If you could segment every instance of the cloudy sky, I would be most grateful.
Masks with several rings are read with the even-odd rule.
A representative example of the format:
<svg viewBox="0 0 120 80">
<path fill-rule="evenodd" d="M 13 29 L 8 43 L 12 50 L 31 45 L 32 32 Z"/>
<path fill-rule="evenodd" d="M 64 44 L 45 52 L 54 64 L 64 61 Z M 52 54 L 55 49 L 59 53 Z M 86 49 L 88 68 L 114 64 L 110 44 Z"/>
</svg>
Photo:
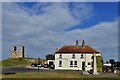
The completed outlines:
<svg viewBox="0 0 120 80">
<path fill-rule="evenodd" d="M 102 53 L 103 57 L 105 61 L 110 59 L 111 58 L 115 58 L 113 59 L 118 60 L 118 13 L 118 7 L 117 3 L 111 3 L 91 2 L 87 3 L 79 2 L 80 3 L 70 2 L 63 3 L 57 2 L 58 3 L 52 2 L 49 3 L 45 2 L 36 2 L 32 3 L 28 2 L 17 2 L 19 3 L 11 2 L 3 2 L 2 5 L 2 58 L 5 59 L 9 57 L 10 55 L 10 50 L 11 46 L 15 45 L 18 46 L 22 44 L 24 44 L 26 49 L 25 51 L 25 55 L 29 55 L 30 57 L 34 57 L 39 58 L 37 57 L 45 58 L 45 55 L 51 53 L 53 54 L 55 52 L 55 48 L 60 48 L 65 45 L 75 45 L 75 41 L 79 39 L 79 43 L 81 46 L 81 42 L 83 39 L 85 40 L 87 45 L 89 45 L 97 50 Z"/>
</svg>

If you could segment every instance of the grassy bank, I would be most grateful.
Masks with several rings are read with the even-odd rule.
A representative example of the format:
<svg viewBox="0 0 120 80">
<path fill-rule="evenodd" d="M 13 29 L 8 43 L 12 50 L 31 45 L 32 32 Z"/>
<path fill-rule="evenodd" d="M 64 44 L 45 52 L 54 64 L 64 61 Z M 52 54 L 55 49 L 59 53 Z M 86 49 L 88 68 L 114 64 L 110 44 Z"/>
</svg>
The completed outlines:
<svg viewBox="0 0 120 80">
<path fill-rule="evenodd" d="M 27 62 L 27 60 L 22 58 L 15 59 L 9 58 L 5 60 L 2 60 L 2 65 L 5 66 L 15 66 L 22 65 L 20 66 L 30 65 L 30 62 Z"/>
<path fill-rule="evenodd" d="M 5 66 L 10 66 L 8 67 L 13 66 L 30 66 L 32 62 L 33 63 L 37 63 L 37 59 L 35 58 L 15 58 L 17 59 L 11 58 L 10 58 L 0 61 L 0 67 L 2 62 L 2 66 L 7 67 Z M 42 59 L 41 61 L 43 61 Z M 44 59 L 44 61 L 45 61 L 45 60 Z"/>
</svg>

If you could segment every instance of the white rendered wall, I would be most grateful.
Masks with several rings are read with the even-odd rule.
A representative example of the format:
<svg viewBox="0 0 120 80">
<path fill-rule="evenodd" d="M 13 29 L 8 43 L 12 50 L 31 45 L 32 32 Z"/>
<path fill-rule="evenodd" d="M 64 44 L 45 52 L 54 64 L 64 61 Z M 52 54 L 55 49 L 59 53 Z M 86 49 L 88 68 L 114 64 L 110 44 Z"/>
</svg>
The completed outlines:
<svg viewBox="0 0 120 80">
<path fill-rule="evenodd" d="M 92 58 L 93 54 L 89 53 L 83 54 L 84 59 L 83 57 L 83 59 L 79 58 L 81 57 L 81 52 L 80 54 L 76 53 L 78 54 L 75 54 L 75 59 L 72 59 L 72 55 L 74 54 L 68 53 L 64 54 L 62 54 L 62 58 L 61 59 L 59 58 L 60 54 L 55 54 L 55 69 L 59 69 L 72 70 L 82 70 L 82 62 L 85 62 L 86 70 L 88 70 L 92 69 L 91 64 L 92 66 L 91 62 L 94 60 Z M 70 67 L 70 61 L 73 61 L 73 65 L 74 65 L 74 61 L 77 61 L 77 67 Z M 59 67 L 59 61 L 62 61 L 62 67 Z M 96 54 L 96 56 L 100 56 L 99 55 L 101 56 L 101 54 Z M 88 62 L 90 62 L 90 65 L 88 65 Z"/>
</svg>

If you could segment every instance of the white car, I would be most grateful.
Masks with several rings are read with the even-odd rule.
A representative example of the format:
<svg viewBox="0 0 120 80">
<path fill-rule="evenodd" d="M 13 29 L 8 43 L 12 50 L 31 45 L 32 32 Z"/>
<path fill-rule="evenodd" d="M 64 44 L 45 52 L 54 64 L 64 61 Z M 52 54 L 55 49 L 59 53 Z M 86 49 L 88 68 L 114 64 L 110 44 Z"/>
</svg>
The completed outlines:
<svg viewBox="0 0 120 80">
<path fill-rule="evenodd" d="M 43 67 L 42 64 L 38 64 L 37 67 Z"/>
</svg>

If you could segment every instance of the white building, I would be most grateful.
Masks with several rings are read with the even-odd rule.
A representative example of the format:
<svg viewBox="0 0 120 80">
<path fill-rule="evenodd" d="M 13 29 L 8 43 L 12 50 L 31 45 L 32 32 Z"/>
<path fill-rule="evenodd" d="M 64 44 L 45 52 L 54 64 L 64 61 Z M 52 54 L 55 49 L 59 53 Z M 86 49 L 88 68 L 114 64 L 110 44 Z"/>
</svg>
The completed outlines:
<svg viewBox="0 0 120 80">
<path fill-rule="evenodd" d="M 101 54 L 99 52 L 87 45 L 85 45 L 85 41 L 83 39 L 82 45 L 79 45 L 77 40 L 76 42 L 76 45 L 68 46 L 64 46 L 60 49 L 55 52 L 55 60 L 54 65 L 55 63 L 55 69 L 59 69 L 70 70 L 83 70 L 87 71 L 93 69 L 93 59 L 94 54 L 97 56 L 101 56 Z M 95 67 L 96 65 L 96 64 L 94 65 Z"/>
</svg>

